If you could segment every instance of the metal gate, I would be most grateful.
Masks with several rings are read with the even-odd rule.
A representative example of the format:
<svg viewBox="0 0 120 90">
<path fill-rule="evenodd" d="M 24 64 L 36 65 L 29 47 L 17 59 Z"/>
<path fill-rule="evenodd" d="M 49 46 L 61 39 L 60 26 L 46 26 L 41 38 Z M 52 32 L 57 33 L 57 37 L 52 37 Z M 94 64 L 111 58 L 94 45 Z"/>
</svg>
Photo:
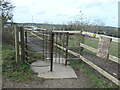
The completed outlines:
<svg viewBox="0 0 120 90">
<path fill-rule="evenodd" d="M 31 56 L 30 57 L 31 53 L 39 54 L 38 55 L 42 56 L 42 60 L 47 62 L 51 62 L 49 63 L 51 64 L 46 66 L 50 66 L 50 71 L 54 70 L 53 69 L 53 63 L 57 63 L 67 65 L 68 49 L 66 47 L 68 46 L 68 42 L 69 34 L 68 32 L 64 33 L 59 33 L 46 30 L 37 30 L 33 31 L 29 30 L 25 30 L 24 32 L 25 34 L 24 36 L 25 40 L 24 38 L 25 43 L 24 41 L 25 49 L 25 54 L 26 62 L 29 63 L 29 60 L 40 60 L 41 58 L 40 59 L 36 59 Z"/>
<path fill-rule="evenodd" d="M 28 62 L 30 61 L 28 60 L 42 60 L 48 62 L 50 62 L 50 65 L 43 66 L 39 66 L 39 67 L 43 67 L 50 66 L 50 71 L 54 70 L 53 69 L 53 42 L 54 34 L 52 32 L 43 30 L 39 30 L 35 31 L 25 30 L 25 40 L 24 38 L 25 42 L 25 52 L 26 62 L 29 64 Z M 36 53 L 38 57 L 38 55 L 42 58 L 35 59 L 37 58 L 33 58 L 31 55 L 30 57 L 31 53 L 34 53 L 36 56 Z"/>
<path fill-rule="evenodd" d="M 79 37 L 79 34 L 70 33 L 66 31 L 65 32 L 59 31 L 40 30 L 31 30 L 21 27 L 19 29 L 15 28 L 16 33 L 15 38 L 16 36 L 16 62 L 20 59 L 30 65 L 31 61 L 34 60 L 43 60 L 45 62 L 50 62 L 50 64 L 45 66 L 40 66 L 38 67 L 43 67 L 50 66 L 50 71 L 54 70 L 53 69 L 53 63 L 55 63 L 67 65 L 68 60 L 72 59 L 73 60 L 74 58 L 72 58 L 68 57 L 68 50 L 70 50 L 71 46 L 69 46 L 69 42 L 70 44 L 72 40 L 73 37 L 76 42 L 78 40 L 75 39 Z M 75 51 L 75 49 L 76 45 L 71 45 L 74 47 L 72 47 Z M 78 43 L 77 47 L 78 51 L 80 47 L 78 46 L 79 44 L 79 42 L 76 43 Z M 33 55 L 34 54 L 36 55 Z"/>
</svg>

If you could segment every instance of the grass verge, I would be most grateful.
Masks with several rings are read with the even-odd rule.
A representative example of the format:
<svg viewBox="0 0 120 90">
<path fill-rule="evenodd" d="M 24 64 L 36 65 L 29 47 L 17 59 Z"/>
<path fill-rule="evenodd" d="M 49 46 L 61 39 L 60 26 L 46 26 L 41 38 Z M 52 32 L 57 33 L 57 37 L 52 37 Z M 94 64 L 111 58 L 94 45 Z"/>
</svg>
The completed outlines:
<svg viewBox="0 0 120 90">
<path fill-rule="evenodd" d="M 18 82 L 26 81 L 30 81 L 35 80 L 41 82 L 39 83 L 43 83 L 45 79 L 42 79 L 40 78 L 35 77 L 34 78 L 35 74 L 25 62 L 20 62 L 16 63 L 15 58 L 15 48 L 13 46 L 9 46 L 8 44 L 3 43 L 2 50 L 3 64 L 2 62 L 3 69 L 2 71 L 4 76 Z M 33 56 L 37 58 L 37 55 L 35 54 L 31 54 L 31 56 Z"/>
<path fill-rule="evenodd" d="M 117 86 L 111 82 L 108 81 L 98 76 L 97 74 L 93 72 L 89 69 L 88 68 L 82 61 L 70 61 L 70 65 L 72 68 L 81 70 L 84 74 L 85 72 L 86 78 L 87 76 L 90 81 L 92 86 L 90 87 L 93 88 L 118 88 L 118 86 Z"/>
</svg>

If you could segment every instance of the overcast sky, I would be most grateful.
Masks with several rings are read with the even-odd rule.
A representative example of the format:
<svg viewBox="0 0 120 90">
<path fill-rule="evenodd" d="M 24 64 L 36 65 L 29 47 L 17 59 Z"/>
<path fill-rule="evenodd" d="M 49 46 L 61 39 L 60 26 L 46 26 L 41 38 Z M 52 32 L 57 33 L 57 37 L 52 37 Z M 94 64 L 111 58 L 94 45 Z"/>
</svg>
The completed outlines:
<svg viewBox="0 0 120 90">
<path fill-rule="evenodd" d="M 81 15 L 80 12 L 81 10 L 85 19 L 86 17 L 90 22 L 97 21 L 97 20 L 103 22 L 107 26 L 118 26 L 118 1 L 120 0 L 12 0 L 13 4 L 16 6 L 13 12 L 14 14 L 14 21 L 17 22 L 32 22 L 32 15 L 33 17 L 33 22 L 36 23 L 46 23 L 65 24 L 69 22 L 69 21 L 73 21 L 76 20 L 76 17 Z"/>
</svg>

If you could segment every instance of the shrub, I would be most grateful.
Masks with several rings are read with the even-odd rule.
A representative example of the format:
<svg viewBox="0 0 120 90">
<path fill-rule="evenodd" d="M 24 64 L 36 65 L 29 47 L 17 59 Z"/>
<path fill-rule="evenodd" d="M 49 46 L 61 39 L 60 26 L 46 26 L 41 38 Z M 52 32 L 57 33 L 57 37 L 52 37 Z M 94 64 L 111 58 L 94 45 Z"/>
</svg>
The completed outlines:
<svg viewBox="0 0 120 90">
<path fill-rule="evenodd" d="M 12 26 L 8 26 L 10 27 L 5 27 L 2 32 L 2 42 L 10 45 L 14 45 L 14 39 L 15 41 L 14 36 L 14 30 Z"/>
</svg>

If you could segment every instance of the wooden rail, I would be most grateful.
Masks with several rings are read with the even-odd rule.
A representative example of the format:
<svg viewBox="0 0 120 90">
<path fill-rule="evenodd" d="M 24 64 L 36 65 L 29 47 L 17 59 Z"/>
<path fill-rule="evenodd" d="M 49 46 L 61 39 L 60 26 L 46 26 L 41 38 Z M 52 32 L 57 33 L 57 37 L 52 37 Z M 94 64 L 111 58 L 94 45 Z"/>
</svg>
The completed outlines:
<svg viewBox="0 0 120 90">
<path fill-rule="evenodd" d="M 68 48 L 68 52 L 73 55 L 76 56 L 77 56 L 84 62 L 90 66 L 103 75 L 117 85 L 120 86 L 120 81 L 111 75 L 107 72 L 105 71 L 101 68 L 96 65 L 81 55 L 69 49 Z M 102 35 L 96 34 L 88 32 L 83 31 L 82 34 L 81 31 L 53 31 L 53 33 L 65 33 L 69 32 L 71 34 L 76 34 L 80 33 L 81 34 L 85 36 L 88 36 L 96 38 L 100 38 L 102 36 L 109 38 L 113 39 L 112 40 L 112 42 L 119 43 L 120 43 L 119 40 L 120 42 L 120 38 L 118 38 Z M 18 54 L 24 55 L 23 50 L 24 52 L 23 48 L 24 50 L 24 43 L 23 45 L 24 38 L 22 36 L 24 36 L 23 33 L 23 29 L 21 33 L 18 33 L 16 30 L 18 29 L 15 27 L 16 28 L 15 30 L 16 38 L 15 36 L 16 41 L 15 39 L 16 43 L 16 49 L 21 48 L 19 46 L 21 43 L 21 47 L 22 49 L 17 51 L 16 54 L 16 62 L 18 62 L 18 57 L 20 57 L 20 56 Z M 84 44 L 81 42 L 80 45 L 80 47 L 82 47 L 96 53 L 98 52 L 98 49 L 93 48 Z M 117 57 L 110 55 L 109 54 L 109 59 L 112 61 L 120 64 L 120 59 Z M 66 48 L 54 43 L 54 47 L 55 46 L 59 48 L 64 51 L 66 51 Z M 34 32 L 39 32 L 37 31 L 32 31 L 32 33 L 30 29 L 30 33 L 38 38 L 43 40 L 44 39 L 40 37 L 35 34 Z M 23 55 L 22 57 L 21 57 L 23 61 L 25 57 Z M 20 41 L 19 39 L 21 39 L 21 42 Z M 48 36 L 47 33 L 46 35 Z M 21 35 L 21 38 L 20 37 Z"/>
<path fill-rule="evenodd" d="M 68 52 L 73 55 L 75 56 L 79 56 L 80 59 L 87 64 L 93 68 L 104 76 L 108 79 L 110 80 L 117 85 L 120 86 L 120 81 L 108 73 L 109 72 L 104 71 L 104 70 L 93 63 L 79 54 L 73 51 L 68 49 Z M 94 50 L 92 51 L 97 52 L 97 50 L 86 45 L 82 44 L 81 45 L 81 46 L 90 50 Z M 59 45 L 55 43 L 54 42 L 54 46 L 55 46 L 59 48 L 64 51 L 66 51 L 66 48 Z M 38 36 L 33 33 L 30 33 L 40 39 L 42 39 L 42 38 Z M 112 56 L 109 57 L 114 58 Z"/>
<path fill-rule="evenodd" d="M 82 47 L 91 51 L 95 53 L 99 52 L 98 51 L 98 49 L 96 49 L 87 45 L 86 45 L 82 43 L 80 43 L 80 47 Z M 108 60 L 110 60 L 116 63 L 120 64 L 120 58 L 116 57 L 112 55 L 109 55 Z M 112 38 L 112 41 L 118 43 L 120 42 L 118 42 L 119 38 L 112 37 L 103 35 L 96 34 L 96 38 L 100 38 L 100 36 L 104 36 L 110 38 Z M 65 33 L 69 32 L 71 34 L 75 34 L 76 33 L 77 34 L 82 32 L 80 31 L 53 31 L 54 33 L 58 33 L 56 32 L 61 33 Z M 86 32 L 83 31 L 82 34 L 85 35 L 92 37 L 94 37 L 94 33 Z M 36 33 L 39 32 L 41 31 L 39 31 L 31 31 Z M 46 34 L 44 34 L 47 36 L 50 36 Z M 33 33 L 32 32 L 32 34 L 33 34 Z M 39 34 L 40 33 L 38 33 L 38 34 Z M 42 34 L 41 33 L 41 35 L 42 35 Z M 39 36 L 38 35 L 38 37 L 39 37 Z"/>
<path fill-rule="evenodd" d="M 91 47 L 82 43 L 80 43 L 80 46 L 93 52 L 97 53 L 97 49 Z"/>
<path fill-rule="evenodd" d="M 119 64 L 120 64 L 120 58 L 110 55 L 109 56 L 109 60 L 110 60 Z"/>
<path fill-rule="evenodd" d="M 97 53 L 97 49 L 91 47 L 82 43 L 80 43 L 80 46 L 91 51 L 95 53 Z M 112 55 L 109 55 L 108 61 L 109 60 L 110 60 L 116 63 L 120 64 L 120 58 L 116 57 Z"/>
<path fill-rule="evenodd" d="M 103 75 L 117 85 L 120 86 L 120 81 L 105 71 L 90 61 L 79 54 L 75 52 L 71 51 L 73 50 L 68 50 L 69 53 L 75 56 L 79 56 L 79 58 L 87 64 L 89 65 L 97 71 Z M 65 51 L 67 49 L 57 44 L 53 44 L 56 46 L 61 49 Z"/>
<path fill-rule="evenodd" d="M 113 37 L 104 35 L 97 34 L 88 32 L 82 31 L 82 34 L 88 36 L 98 38 L 101 36 L 107 37 L 112 39 L 112 42 L 120 43 L 120 38 Z M 55 30 L 51 32 L 58 33 L 56 32 L 61 33 L 65 33 L 69 32 L 70 34 L 74 34 L 81 33 L 81 31 L 59 31 Z M 38 31 L 32 31 L 35 32 L 40 32 Z M 46 28 L 45 30 L 47 30 Z M 30 29 L 29 31 L 31 31 Z M 27 29 L 26 28 L 26 30 L 27 30 Z M 94 36 L 95 35 L 97 36 Z"/>
<path fill-rule="evenodd" d="M 88 36 L 98 38 L 101 36 L 107 37 L 112 39 L 112 42 L 120 43 L 120 38 L 117 38 L 109 36 L 104 35 L 96 34 L 96 37 L 95 35 L 94 37 L 95 33 L 92 33 L 83 31 L 82 34 Z M 68 32 L 72 34 L 73 32 L 73 34 L 77 33 L 75 34 L 80 33 L 82 32 L 80 31 L 54 31 L 52 32 L 57 32 L 64 33 Z"/>
</svg>

